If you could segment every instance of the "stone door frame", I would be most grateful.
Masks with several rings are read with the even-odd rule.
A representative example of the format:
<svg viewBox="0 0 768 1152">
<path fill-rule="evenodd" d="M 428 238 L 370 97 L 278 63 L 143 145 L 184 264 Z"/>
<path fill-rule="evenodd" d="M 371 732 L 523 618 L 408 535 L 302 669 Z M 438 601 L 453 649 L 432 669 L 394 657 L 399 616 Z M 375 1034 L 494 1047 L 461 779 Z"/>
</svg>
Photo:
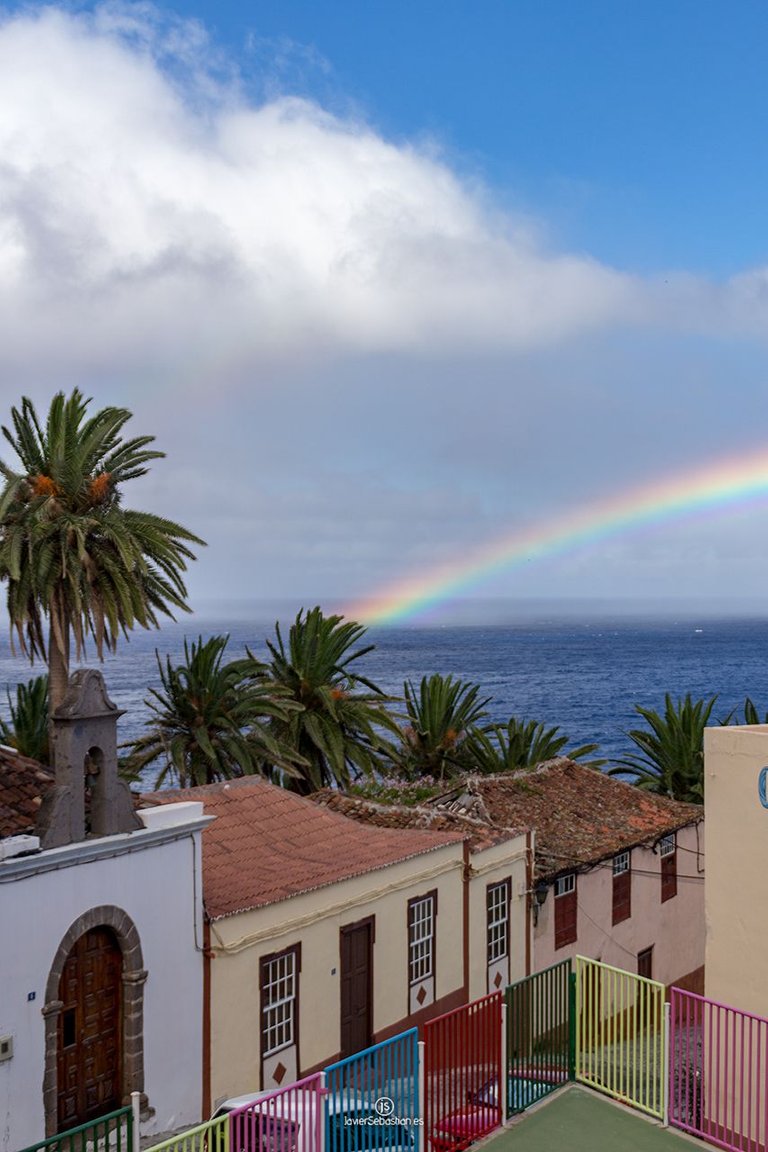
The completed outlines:
<svg viewBox="0 0 768 1152">
<path fill-rule="evenodd" d="M 46 1136 L 56 1135 L 58 1123 L 57 1057 L 58 1047 L 58 1020 L 64 1004 L 59 998 L 59 984 L 68 955 L 80 937 L 93 928 L 106 927 L 113 931 L 122 953 L 122 1074 L 121 1097 L 123 1104 L 130 1103 L 131 1092 L 140 1092 L 143 1113 L 149 1106 L 144 1092 L 143 1017 L 144 986 L 148 974 L 143 965 L 143 956 L 138 931 L 127 913 L 113 905 L 104 905 L 91 909 L 77 918 L 66 932 L 56 952 L 47 980 L 45 1004 L 42 1010 L 45 1024 L 45 1065 L 43 1091 Z"/>
</svg>

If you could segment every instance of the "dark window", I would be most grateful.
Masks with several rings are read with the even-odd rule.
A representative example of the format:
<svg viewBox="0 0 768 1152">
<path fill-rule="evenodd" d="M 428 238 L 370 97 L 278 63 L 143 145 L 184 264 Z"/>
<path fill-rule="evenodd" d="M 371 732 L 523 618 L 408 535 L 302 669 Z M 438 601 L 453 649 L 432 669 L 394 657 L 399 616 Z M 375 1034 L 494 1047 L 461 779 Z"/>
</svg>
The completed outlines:
<svg viewBox="0 0 768 1152">
<path fill-rule="evenodd" d="M 509 922 L 510 888 L 509 881 L 487 886 L 487 962 L 491 964 L 507 957 L 509 953 Z"/>
<path fill-rule="evenodd" d="M 637 960 L 637 965 L 638 975 L 649 979 L 653 979 L 653 946 L 652 946 L 638 953 Z"/>
<path fill-rule="evenodd" d="M 676 840 L 675 833 L 662 838 L 659 843 L 659 848 L 661 860 L 661 902 L 664 902 L 676 896 L 677 892 L 677 873 Z"/>
<path fill-rule="evenodd" d="M 615 925 L 631 917 L 631 859 L 629 850 L 619 854 L 613 858 L 612 920 L 612 924 Z"/>
<path fill-rule="evenodd" d="M 557 879 L 555 883 L 555 936 L 554 947 L 557 949 L 577 941 L 577 902 L 576 873 L 571 873 Z"/>
</svg>

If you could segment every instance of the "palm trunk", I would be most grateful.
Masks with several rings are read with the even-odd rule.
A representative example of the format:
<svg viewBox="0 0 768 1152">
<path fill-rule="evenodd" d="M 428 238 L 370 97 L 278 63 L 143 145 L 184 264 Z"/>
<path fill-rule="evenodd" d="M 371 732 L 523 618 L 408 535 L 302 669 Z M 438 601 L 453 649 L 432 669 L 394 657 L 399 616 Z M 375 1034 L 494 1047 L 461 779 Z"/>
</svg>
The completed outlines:
<svg viewBox="0 0 768 1152">
<path fill-rule="evenodd" d="M 48 659 L 49 665 L 49 727 L 53 714 L 63 701 L 67 691 L 69 678 L 69 650 L 70 646 L 69 625 L 69 616 L 65 608 L 56 596 L 51 604 Z"/>
</svg>

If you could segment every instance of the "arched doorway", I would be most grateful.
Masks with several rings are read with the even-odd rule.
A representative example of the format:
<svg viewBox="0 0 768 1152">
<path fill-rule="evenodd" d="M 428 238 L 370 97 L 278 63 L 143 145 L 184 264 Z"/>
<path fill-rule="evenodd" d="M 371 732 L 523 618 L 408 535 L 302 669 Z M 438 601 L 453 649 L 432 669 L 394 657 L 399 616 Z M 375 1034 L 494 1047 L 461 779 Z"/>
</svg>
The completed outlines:
<svg viewBox="0 0 768 1152">
<path fill-rule="evenodd" d="M 93 1086 L 85 1088 L 85 1103 L 72 1087 L 70 1066 L 79 1067 L 80 1057 L 85 1061 L 85 1081 L 96 1080 L 95 1094 L 103 1093 L 103 1101 L 113 1094 L 119 1107 L 129 1102 L 131 1093 L 139 1092 L 142 1113 L 150 1107 L 144 1091 L 143 1022 L 144 985 L 147 977 L 139 934 L 129 914 L 112 904 L 90 908 L 72 923 L 62 939 L 53 959 L 46 987 L 46 1002 L 42 1010 L 45 1026 L 45 1069 L 43 1088 L 46 1135 L 51 1136 L 72 1125 L 59 1120 L 60 1114 L 70 1116 L 82 1108 L 88 1116 L 93 1106 L 99 1115 L 109 1110 L 104 1103 L 95 1105 Z M 96 1000 L 105 1015 L 100 1022 L 104 1032 L 114 1036 L 116 1071 L 114 1087 L 108 1088 L 109 1073 L 91 1066 L 91 1061 L 98 1061 L 104 1054 L 87 1043 L 88 1031 L 93 1024 L 87 984 L 92 978 L 103 986 Z M 116 998 L 118 1004 L 116 1032 L 108 1022 Z M 82 1042 L 73 1044 L 72 1024 Z M 84 980 L 85 984 L 81 1003 L 78 987 Z M 86 1020 L 86 1027 L 78 1032 L 78 1020 Z M 76 1014 L 64 1016 L 65 1007 Z M 70 1097 L 66 1104 L 61 1101 L 65 1093 Z"/>
<path fill-rule="evenodd" d="M 57 1123 L 59 1131 L 84 1123 L 120 1107 L 122 1095 L 122 1066 L 123 967 L 122 952 L 115 934 L 109 927 L 99 926 L 84 932 L 68 953 L 59 982 L 59 1000 L 61 1004 L 57 1027 Z"/>
</svg>

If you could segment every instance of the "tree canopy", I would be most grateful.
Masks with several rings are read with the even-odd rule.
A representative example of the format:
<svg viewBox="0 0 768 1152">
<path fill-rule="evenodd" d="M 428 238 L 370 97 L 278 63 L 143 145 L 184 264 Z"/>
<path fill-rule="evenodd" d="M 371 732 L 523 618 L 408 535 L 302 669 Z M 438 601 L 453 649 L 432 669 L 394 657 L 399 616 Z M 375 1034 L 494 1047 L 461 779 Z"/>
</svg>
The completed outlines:
<svg viewBox="0 0 768 1152">
<path fill-rule="evenodd" d="M 0 579 L 7 583 L 7 605 L 12 634 L 24 654 L 48 660 L 50 706 L 53 711 L 64 697 L 68 680 L 71 637 L 79 660 L 88 636 L 93 638 L 98 656 L 116 647 L 118 637 L 138 625 L 145 628 L 158 625 L 158 617 L 188 610 L 183 574 L 194 555 L 191 546 L 205 543 L 181 525 L 152 513 L 125 509 L 122 504 L 122 486 L 149 471 L 147 465 L 165 454 L 150 447 L 155 437 L 148 435 L 123 439 L 123 429 L 132 416 L 126 408 L 106 407 L 88 416 L 89 401 L 76 387 L 68 398 L 61 391 L 53 398 L 45 421 L 41 421 L 30 398 L 23 398 L 20 407 L 11 409 L 11 427 L 2 426 L 2 433 L 19 460 L 15 467 L 0 459 L 0 473 L 5 481 L 0 497 Z"/>
</svg>

